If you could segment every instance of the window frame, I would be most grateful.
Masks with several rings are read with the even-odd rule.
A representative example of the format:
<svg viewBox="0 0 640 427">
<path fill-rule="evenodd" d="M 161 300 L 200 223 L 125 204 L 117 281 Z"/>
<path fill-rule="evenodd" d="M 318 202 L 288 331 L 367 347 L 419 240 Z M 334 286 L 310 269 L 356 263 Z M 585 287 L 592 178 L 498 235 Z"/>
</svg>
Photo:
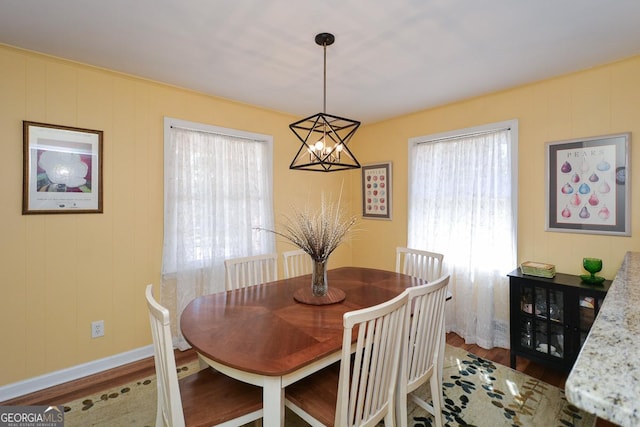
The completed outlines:
<svg viewBox="0 0 640 427">
<path fill-rule="evenodd" d="M 407 195 L 407 214 L 409 215 L 411 211 L 411 198 L 412 172 L 414 169 L 415 156 L 412 156 L 414 146 L 426 143 L 436 143 L 441 140 L 452 139 L 477 134 L 495 131 L 507 128 L 510 130 L 511 148 L 510 156 L 511 168 L 511 180 L 512 184 L 511 189 L 512 228 L 516 250 L 518 246 L 518 172 L 518 149 L 519 143 L 518 139 L 519 131 L 518 127 L 519 125 L 517 118 L 508 120 L 465 128 L 409 138 L 408 142 Z M 407 228 L 410 223 L 408 220 Z"/>
<path fill-rule="evenodd" d="M 166 215 L 168 186 L 166 181 L 168 178 L 166 172 L 170 166 L 168 152 L 169 148 L 171 127 L 173 127 L 200 132 L 210 133 L 225 136 L 250 140 L 266 144 L 267 150 L 267 156 L 265 162 L 269 169 L 267 176 L 268 182 L 264 185 L 271 189 L 271 217 L 275 217 L 273 190 L 274 190 L 273 179 L 273 136 L 207 124 L 169 117 L 164 117 L 163 136 L 163 150 L 164 155 L 163 164 L 163 215 Z M 165 270 L 165 266 L 163 262 L 162 270 L 165 277 L 170 277 L 176 274 L 176 271 Z M 275 240 L 272 243 L 273 248 L 265 249 L 267 251 L 275 250 Z M 163 219 L 163 234 L 167 232 L 164 229 L 166 226 Z M 225 247 L 225 251 L 229 248 Z"/>
</svg>

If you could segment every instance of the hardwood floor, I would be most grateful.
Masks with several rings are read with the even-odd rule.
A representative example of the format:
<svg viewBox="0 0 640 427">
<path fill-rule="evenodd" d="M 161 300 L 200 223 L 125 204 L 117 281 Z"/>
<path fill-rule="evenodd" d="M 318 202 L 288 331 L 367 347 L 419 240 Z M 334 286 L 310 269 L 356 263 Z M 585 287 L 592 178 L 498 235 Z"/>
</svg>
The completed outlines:
<svg viewBox="0 0 640 427">
<path fill-rule="evenodd" d="M 2 402 L 0 405 L 58 405 L 113 387 L 128 383 L 128 382 L 154 374 L 153 358 L 148 358 L 108 371 L 83 378 L 54 387 Z M 533 377 L 560 388 L 564 388 L 567 374 L 535 363 L 523 358 L 517 358 L 516 369 Z M 447 336 L 447 344 L 464 349 L 481 357 L 506 366 L 510 364 L 510 351 L 502 348 L 484 349 L 474 344 L 465 344 L 461 337 L 450 332 Z M 183 364 L 196 358 L 196 353 L 192 350 L 184 352 L 176 351 L 176 364 Z M 598 419 L 595 427 L 615 427 L 616 425 L 604 420 Z"/>
<path fill-rule="evenodd" d="M 155 374 L 153 357 L 151 357 L 110 370 L 85 377 L 53 387 L 1 402 L 0 405 L 59 405 L 83 397 L 142 378 Z M 183 352 L 175 350 L 176 365 L 184 364 L 197 358 L 195 351 L 189 350 Z"/>
<path fill-rule="evenodd" d="M 567 375 L 564 372 L 555 370 L 532 362 L 527 359 L 518 357 L 516 360 L 516 370 L 517 370 L 533 377 L 560 388 L 564 388 Z M 464 339 L 454 333 L 449 333 L 447 336 L 447 344 L 464 349 L 481 357 L 506 366 L 510 366 L 510 353 L 508 349 L 499 348 L 487 349 L 482 348 L 474 344 L 465 344 Z"/>
</svg>

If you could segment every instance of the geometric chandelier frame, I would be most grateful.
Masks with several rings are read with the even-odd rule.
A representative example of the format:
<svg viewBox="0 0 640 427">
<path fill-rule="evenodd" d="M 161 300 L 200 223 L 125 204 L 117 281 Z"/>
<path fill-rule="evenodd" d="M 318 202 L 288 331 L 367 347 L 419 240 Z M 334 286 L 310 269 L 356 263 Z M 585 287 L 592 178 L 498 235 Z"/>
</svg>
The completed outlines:
<svg viewBox="0 0 640 427">
<path fill-rule="evenodd" d="M 360 164 L 348 147 L 348 144 L 360 125 L 360 122 L 326 113 L 326 47 L 334 43 L 335 37 L 328 33 L 320 33 L 315 38 L 316 44 L 323 46 L 324 50 L 324 97 L 323 112 L 305 118 L 289 125 L 290 128 L 302 144 L 290 165 L 290 169 L 294 169 L 327 172 L 360 168 Z"/>
</svg>

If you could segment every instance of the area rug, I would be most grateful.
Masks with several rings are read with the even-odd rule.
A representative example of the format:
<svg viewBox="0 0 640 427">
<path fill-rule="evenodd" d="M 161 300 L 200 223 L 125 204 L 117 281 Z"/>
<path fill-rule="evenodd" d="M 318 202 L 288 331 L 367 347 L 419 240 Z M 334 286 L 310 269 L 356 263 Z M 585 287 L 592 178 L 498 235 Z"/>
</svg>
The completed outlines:
<svg viewBox="0 0 640 427">
<path fill-rule="evenodd" d="M 447 345 L 445 355 L 445 367 L 443 373 L 443 389 L 445 404 L 443 411 L 445 426 L 511 427 L 518 426 L 545 427 L 594 427 L 595 417 L 580 410 L 568 403 L 562 390 L 509 368 L 478 357 L 461 349 Z M 155 375 L 115 388 L 65 404 L 65 427 L 103 426 L 107 427 L 130 426 L 154 426 L 156 411 L 156 384 Z M 408 425 L 414 427 L 432 427 L 434 419 L 420 408 L 411 406 L 409 410 Z M 307 425 L 290 412 L 286 412 L 286 427 L 299 427 Z M 178 368 L 179 377 L 192 373 L 200 367 L 195 361 Z M 430 394 L 424 389 L 425 398 Z"/>
<path fill-rule="evenodd" d="M 446 349 L 443 376 L 443 392 L 444 402 L 443 415 L 446 426 L 510 427 L 521 426 L 544 427 L 594 427 L 597 418 L 577 408 L 567 401 L 563 390 L 502 365 L 499 365 L 458 348 L 447 345 Z M 434 419 L 421 408 L 417 407 L 409 414 L 410 420 L 408 425 L 416 427 L 432 427 Z M 425 397 L 430 394 L 424 385 L 417 393 L 423 392 Z"/>
</svg>

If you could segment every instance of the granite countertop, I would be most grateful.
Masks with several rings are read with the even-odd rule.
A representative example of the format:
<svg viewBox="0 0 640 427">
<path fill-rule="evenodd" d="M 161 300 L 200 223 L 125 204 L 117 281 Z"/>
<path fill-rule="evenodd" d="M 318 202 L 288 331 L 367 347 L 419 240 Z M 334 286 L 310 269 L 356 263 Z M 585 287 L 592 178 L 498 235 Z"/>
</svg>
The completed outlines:
<svg viewBox="0 0 640 427">
<path fill-rule="evenodd" d="M 628 252 L 608 292 L 603 304 L 566 382 L 565 390 L 568 400 L 579 408 L 622 426 L 640 426 L 640 252 Z"/>
</svg>

